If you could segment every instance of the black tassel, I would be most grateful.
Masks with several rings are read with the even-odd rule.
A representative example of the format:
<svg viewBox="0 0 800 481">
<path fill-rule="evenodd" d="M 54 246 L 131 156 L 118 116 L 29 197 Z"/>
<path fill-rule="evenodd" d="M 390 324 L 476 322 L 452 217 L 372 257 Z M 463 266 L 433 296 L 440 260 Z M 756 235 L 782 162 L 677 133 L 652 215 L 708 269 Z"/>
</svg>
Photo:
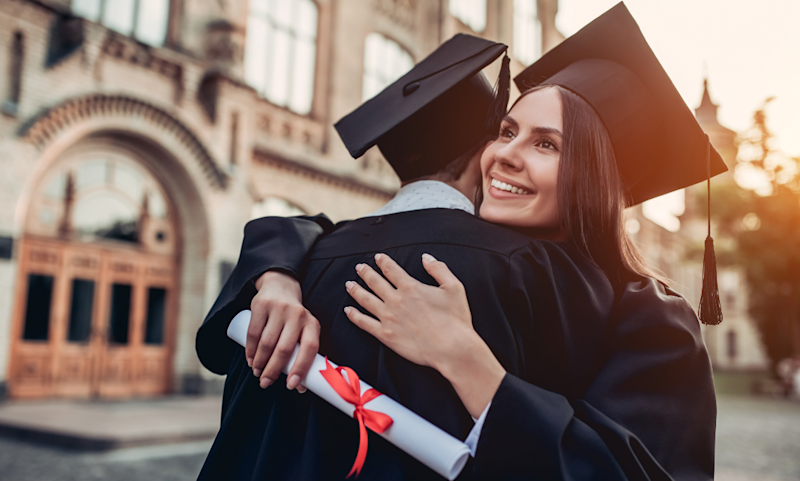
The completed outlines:
<svg viewBox="0 0 800 481">
<path fill-rule="evenodd" d="M 498 135 L 501 121 L 506 116 L 510 94 L 510 59 L 506 53 L 503 57 L 495 91 L 495 97 L 491 104 L 487 113 L 486 130 L 494 135 Z"/>
<path fill-rule="evenodd" d="M 703 262 L 703 273 L 702 292 L 699 307 L 699 318 L 704 324 L 711 325 L 717 325 L 721 323 L 723 318 L 717 280 L 717 271 L 714 247 L 712 238 L 708 236 L 705 241 L 705 248 Z"/>
<path fill-rule="evenodd" d="M 708 177 L 707 182 L 708 234 L 705 242 L 705 246 L 703 262 L 702 285 L 702 291 L 698 311 L 699 318 L 704 324 L 711 325 L 717 325 L 721 323 L 723 318 L 717 280 L 717 271 L 715 254 L 713 242 L 711 235 L 711 217 L 710 164 L 710 141 L 706 135 L 707 153 L 707 173 Z"/>
</svg>

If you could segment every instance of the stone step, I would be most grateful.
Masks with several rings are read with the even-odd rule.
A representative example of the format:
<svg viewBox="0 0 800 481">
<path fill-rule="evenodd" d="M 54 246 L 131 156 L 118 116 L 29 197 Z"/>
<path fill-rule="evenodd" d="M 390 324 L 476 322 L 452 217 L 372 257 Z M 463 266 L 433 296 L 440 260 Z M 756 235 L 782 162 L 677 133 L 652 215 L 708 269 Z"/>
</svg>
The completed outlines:
<svg viewBox="0 0 800 481">
<path fill-rule="evenodd" d="M 0 435 L 17 439 L 49 444 L 79 450 L 104 451 L 122 448 L 186 442 L 213 439 L 219 428 L 221 397 L 176 397 L 119 401 L 94 400 L 88 401 L 61 400 L 8 402 L 0 404 Z"/>
</svg>

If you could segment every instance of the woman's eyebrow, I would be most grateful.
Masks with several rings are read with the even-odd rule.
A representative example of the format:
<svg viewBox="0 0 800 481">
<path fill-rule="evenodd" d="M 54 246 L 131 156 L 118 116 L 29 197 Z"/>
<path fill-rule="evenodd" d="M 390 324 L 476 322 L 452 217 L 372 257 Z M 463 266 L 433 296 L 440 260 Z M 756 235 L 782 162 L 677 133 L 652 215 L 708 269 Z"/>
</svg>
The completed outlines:
<svg viewBox="0 0 800 481">
<path fill-rule="evenodd" d="M 515 127 L 518 127 L 518 123 L 517 122 L 514 118 L 509 115 L 506 115 L 502 120 L 502 122 L 505 122 L 511 124 Z"/>
<path fill-rule="evenodd" d="M 531 132 L 537 134 L 549 134 L 558 135 L 558 136 L 563 138 L 563 135 L 560 130 L 550 127 L 536 127 L 531 129 Z"/>
<path fill-rule="evenodd" d="M 563 135 L 560 130 L 550 127 L 536 127 L 531 129 L 531 132 L 535 134 L 550 134 L 557 135 L 563 139 Z M 519 124 L 514 118 L 507 114 L 502 120 L 504 122 L 510 124 L 514 127 L 519 128 Z"/>
</svg>

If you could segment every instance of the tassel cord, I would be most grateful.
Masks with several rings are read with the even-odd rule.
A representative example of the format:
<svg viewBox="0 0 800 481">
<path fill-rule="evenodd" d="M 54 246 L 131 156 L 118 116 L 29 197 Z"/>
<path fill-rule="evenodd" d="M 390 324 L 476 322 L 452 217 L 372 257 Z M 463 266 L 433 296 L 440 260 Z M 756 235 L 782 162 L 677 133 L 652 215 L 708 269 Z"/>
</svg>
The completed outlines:
<svg viewBox="0 0 800 481">
<path fill-rule="evenodd" d="M 711 235 L 711 221 L 710 156 L 711 146 L 707 135 L 706 138 L 707 189 L 707 203 L 708 233 L 705 242 L 705 247 L 703 261 L 702 286 L 702 290 L 698 312 L 701 322 L 708 325 L 718 325 L 723 319 L 717 279 L 717 270 L 715 252 L 713 242 Z"/>
<path fill-rule="evenodd" d="M 491 104 L 487 113 L 486 130 L 493 135 L 497 135 L 499 130 L 500 123 L 507 113 L 508 103 L 510 96 L 510 59 L 506 53 L 503 58 L 495 90 L 495 97 Z"/>
</svg>

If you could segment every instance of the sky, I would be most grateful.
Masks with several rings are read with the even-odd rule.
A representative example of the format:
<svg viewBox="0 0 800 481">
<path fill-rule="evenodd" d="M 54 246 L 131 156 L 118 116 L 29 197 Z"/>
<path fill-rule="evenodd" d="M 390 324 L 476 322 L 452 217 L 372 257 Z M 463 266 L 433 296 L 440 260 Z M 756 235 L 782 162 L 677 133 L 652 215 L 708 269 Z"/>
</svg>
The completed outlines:
<svg viewBox="0 0 800 481">
<path fill-rule="evenodd" d="M 692 110 L 698 106 L 702 95 L 703 77 L 708 76 L 711 99 L 719 106 L 718 117 L 721 124 L 737 132 L 744 130 L 752 124 L 753 114 L 770 97 L 776 97 L 767 107 L 768 125 L 775 135 L 774 147 L 792 156 L 800 156 L 800 0 L 625 0 L 626 5 L 636 20 L 649 44 L 685 101 Z M 557 28 L 567 37 L 616 4 L 619 0 L 559 0 L 559 12 L 556 19 Z M 672 231 L 680 225 L 671 213 L 680 214 L 683 208 L 683 194 L 674 194 L 666 199 L 656 199 L 645 206 L 645 215 Z"/>
</svg>

